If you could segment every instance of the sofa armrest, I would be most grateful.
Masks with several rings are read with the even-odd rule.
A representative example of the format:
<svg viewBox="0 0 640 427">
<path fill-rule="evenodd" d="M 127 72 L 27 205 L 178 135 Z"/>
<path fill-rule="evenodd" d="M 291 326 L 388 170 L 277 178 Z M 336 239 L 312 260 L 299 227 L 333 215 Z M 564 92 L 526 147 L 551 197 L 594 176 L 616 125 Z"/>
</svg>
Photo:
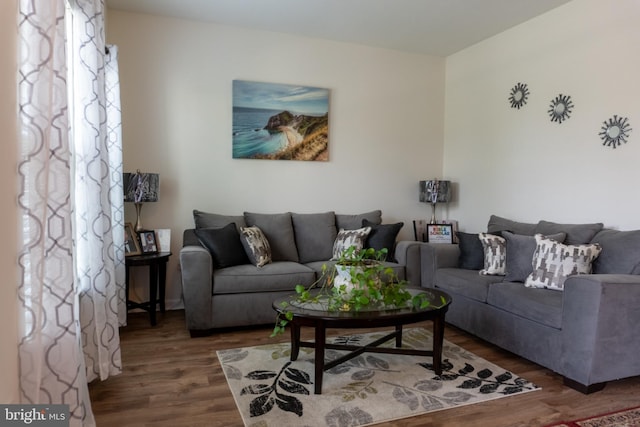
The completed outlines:
<svg viewBox="0 0 640 427">
<path fill-rule="evenodd" d="M 206 249 L 200 246 L 184 246 L 180 251 L 181 278 L 182 282 L 183 295 L 187 328 L 190 330 L 206 329 L 211 322 L 212 312 L 212 294 L 213 264 L 210 252 Z"/>
<path fill-rule="evenodd" d="M 640 323 L 640 276 L 621 274 L 591 274 L 571 276 L 567 279 L 564 286 L 563 301 L 562 335 L 563 349 L 562 370 L 565 377 L 585 386 L 631 376 L 640 375 L 640 336 L 637 332 L 637 327 Z"/>
<path fill-rule="evenodd" d="M 396 243 L 395 252 L 395 258 L 398 264 L 405 266 L 405 278 L 412 286 L 419 286 L 421 282 L 420 276 L 421 272 L 420 259 L 420 250 L 421 242 L 413 241 L 400 241 Z"/>
<path fill-rule="evenodd" d="M 420 250 L 421 264 L 421 287 L 434 287 L 436 270 L 440 268 L 454 268 L 458 266 L 458 260 L 460 252 L 458 244 L 443 244 L 423 243 Z"/>
</svg>

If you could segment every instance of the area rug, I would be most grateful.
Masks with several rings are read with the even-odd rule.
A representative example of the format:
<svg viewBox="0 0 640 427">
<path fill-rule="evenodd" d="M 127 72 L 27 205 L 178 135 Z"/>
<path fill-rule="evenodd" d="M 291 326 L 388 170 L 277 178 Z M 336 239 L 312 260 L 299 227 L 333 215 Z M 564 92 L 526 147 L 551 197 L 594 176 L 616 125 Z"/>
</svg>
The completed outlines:
<svg viewBox="0 0 640 427">
<path fill-rule="evenodd" d="M 290 362 L 290 343 L 285 343 L 217 351 L 217 354 L 245 426 L 257 427 L 346 426 L 362 426 L 501 398 L 538 389 L 536 385 L 445 340 L 443 351 L 443 373 L 439 377 L 433 372 L 430 357 L 374 353 L 365 353 L 324 373 L 322 395 L 313 394 L 314 366 L 314 349 L 302 347 L 297 361 Z M 432 333 L 424 328 L 410 328 L 403 331 L 403 348 L 431 348 Z M 385 335 L 385 331 L 379 332 L 337 337 L 326 341 L 360 345 L 370 342 Z M 336 359 L 345 352 L 326 349 L 325 354 L 326 361 Z M 393 345 L 393 340 L 385 345 Z"/>
<path fill-rule="evenodd" d="M 640 426 L 640 407 L 632 408 L 596 416 L 568 422 L 561 422 L 547 427 L 636 427 Z"/>
</svg>

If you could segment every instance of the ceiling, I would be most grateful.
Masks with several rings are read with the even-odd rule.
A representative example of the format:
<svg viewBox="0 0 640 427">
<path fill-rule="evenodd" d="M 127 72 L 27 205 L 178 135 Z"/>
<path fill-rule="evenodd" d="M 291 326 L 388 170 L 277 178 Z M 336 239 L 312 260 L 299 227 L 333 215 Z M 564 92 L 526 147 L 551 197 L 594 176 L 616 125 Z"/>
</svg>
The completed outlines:
<svg viewBox="0 0 640 427">
<path fill-rule="evenodd" d="M 292 34 L 437 56 L 447 56 L 564 4 L 571 0 L 106 0 L 107 7 L 113 9 L 196 20 L 241 27 Z"/>
</svg>

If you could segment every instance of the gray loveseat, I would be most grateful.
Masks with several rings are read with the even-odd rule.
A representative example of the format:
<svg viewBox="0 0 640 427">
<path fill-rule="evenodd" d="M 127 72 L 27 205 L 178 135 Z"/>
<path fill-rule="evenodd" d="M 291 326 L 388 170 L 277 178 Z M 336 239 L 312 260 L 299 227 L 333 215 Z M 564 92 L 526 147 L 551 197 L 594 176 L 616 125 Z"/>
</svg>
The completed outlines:
<svg viewBox="0 0 640 427">
<path fill-rule="evenodd" d="M 451 295 L 453 300 L 447 315 L 447 322 L 492 343 L 561 374 L 565 384 L 584 393 L 601 390 L 608 381 L 640 375 L 640 335 L 638 331 L 640 318 L 640 231 L 619 231 L 603 228 L 602 224 L 561 224 L 545 221 L 533 224 L 512 221 L 492 215 L 486 232 L 506 235 L 506 276 L 479 274 L 472 233 L 460 233 L 460 245 L 444 245 L 426 244 L 421 247 L 422 286 L 439 288 Z M 562 232 L 566 235 L 564 243 L 570 245 L 592 242 L 600 244 L 601 252 L 593 263 L 591 274 L 570 275 L 566 280 L 562 291 L 529 287 L 508 278 L 519 266 L 514 260 L 514 250 L 528 252 L 539 247 L 529 237 L 537 233 L 545 235 Z M 510 273 L 510 262 L 514 265 Z"/>
<path fill-rule="evenodd" d="M 183 295 L 187 326 L 192 336 L 207 335 L 214 329 L 274 323 L 276 316 L 271 304 L 275 299 L 293 293 L 296 284 L 311 285 L 321 274 L 323 264 L 329 264 L 335 239 L 340 229 L 351 230 L 360 228 L 365 224 L 371 226 L 372 230 L 367 240 L 367 246 L 377 248 L 395 246 L 394 254 L 386 262 L 400 278 L 416 285 L 420 284 L 420 242 L 402 241 L 395 243 L 395 238 L 402 224 L 382 224 L 381 214 L 379 210 L 356 215 L 336 214 L 332 212 L 303 214 L 293 213 L 266 214 L 254 213 L 232 216 L 201 212 L 196 210 L 194 214 L 195 228 L 184 231 L 180 260 Z M 256 225 L 262 230 L 270 245 L 273 262 L 258 268 L 241 255 L 242 247 L 238 248 L 237 231 L 242 227 Z"/>
</svg>

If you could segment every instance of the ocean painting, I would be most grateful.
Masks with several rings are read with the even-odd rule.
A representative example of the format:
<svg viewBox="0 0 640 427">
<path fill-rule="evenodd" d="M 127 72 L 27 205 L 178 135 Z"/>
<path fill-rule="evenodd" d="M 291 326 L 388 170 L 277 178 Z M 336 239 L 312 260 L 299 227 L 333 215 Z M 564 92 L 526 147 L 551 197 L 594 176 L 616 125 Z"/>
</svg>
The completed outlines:
<svg viewBox="0 0 640 427">
<path fill-rule="evenodd" d="M 233 158 L 254 159 L 324 161 L 328 161 L 328 123 L 329 89 L 295 85 L 233 80 L 233 127 L 232 132 Z"/>
</svg>

